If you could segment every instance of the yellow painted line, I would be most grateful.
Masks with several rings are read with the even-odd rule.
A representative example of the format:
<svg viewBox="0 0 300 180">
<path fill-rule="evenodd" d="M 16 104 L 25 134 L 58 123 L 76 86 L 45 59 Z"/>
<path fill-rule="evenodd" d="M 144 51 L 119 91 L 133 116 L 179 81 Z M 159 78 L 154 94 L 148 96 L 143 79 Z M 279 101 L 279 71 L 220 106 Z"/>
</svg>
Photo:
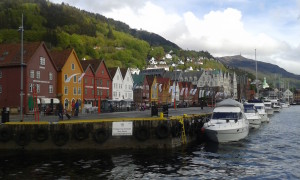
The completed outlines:
<svg viewBox="0 0 300 180">
<path fill-rule="evenodd" d="M 158 117 L 153 117 L 135 118 L 119 118 L 101 119 L 91 119 L 73 120 L 67 120 L 56 122 L 58 121 L 49 121 L 31 122 L 7 122 L 4 124 L 9 125 L 40 125 L 59 124 L 66 124 L 85 123 L 95 123 L 110 122 L 129 121 L 151 121 L 170 120 L 179 120 L 183 118 L 189 118 L 207 116 L 211 114 L 212 113 L 208 113 L 206 114 L 194 114 L 188 115 L 186 114 L 182 116 L 171 116 L 167 118 L 165 116 L 164 118 Z"/>
</svg>

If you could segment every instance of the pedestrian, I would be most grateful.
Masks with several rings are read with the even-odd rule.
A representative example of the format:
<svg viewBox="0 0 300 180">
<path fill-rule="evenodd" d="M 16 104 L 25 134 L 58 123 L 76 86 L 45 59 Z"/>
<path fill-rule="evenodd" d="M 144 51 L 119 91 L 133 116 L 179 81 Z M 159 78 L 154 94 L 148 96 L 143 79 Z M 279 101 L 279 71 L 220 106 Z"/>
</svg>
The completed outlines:
<svg viewBox="0 0 300 180">
<path fill-rule="evenodd" d="M 78 100 L 76 100 L 75 107 L 75 116 L 78 116 L 79 110 L 79 104 Z"/>
<path fill-rule="evenodd" d="M 63 106 L 61 102 L 58 104 L 58 115 L 60 120 L 63 120 Z"/>
<path fill-rule="evenodd" d="M 71 103 L 72 110 L 71 115 L 74 116 L 75 112 L 75 102 L 76 101 L 72 100 L 72 105 Z"/>
<path fill-rule="evenodd" d="M 203 110 L 204 102 L 202 99 L 200 104 L 201 106 L 202 111 Z"/>
</svg>

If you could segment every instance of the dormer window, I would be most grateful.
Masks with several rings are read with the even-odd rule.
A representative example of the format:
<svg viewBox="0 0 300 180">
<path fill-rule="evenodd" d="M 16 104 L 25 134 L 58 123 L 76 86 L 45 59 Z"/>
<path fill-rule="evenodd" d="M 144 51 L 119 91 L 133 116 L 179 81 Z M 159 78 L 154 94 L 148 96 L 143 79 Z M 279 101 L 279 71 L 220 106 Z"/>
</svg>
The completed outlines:
<svg viewBox="0 0 300 180">
<path fill-rule="evenodd" d="M 71 64 L 71 69 L 74 70 L 75 70 L 75 64 Z"/>
<path fill-rule="evenodd" d="M 40 65 L 45 66 L 45 57 L 40 57 Z"/>
</svg>

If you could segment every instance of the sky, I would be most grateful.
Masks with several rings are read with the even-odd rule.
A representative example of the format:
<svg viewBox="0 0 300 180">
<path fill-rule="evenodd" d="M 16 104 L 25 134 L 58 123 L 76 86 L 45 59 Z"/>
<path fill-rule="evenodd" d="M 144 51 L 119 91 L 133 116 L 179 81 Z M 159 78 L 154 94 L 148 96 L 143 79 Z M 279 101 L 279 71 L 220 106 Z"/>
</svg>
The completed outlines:
<svg viewBox="0 0 300 180">
<path fill-rule="evenodd" d="M 207 51 L 215 57 L 241 55 L 247 58 L 255 59 L 255 48 L 256 50 L 256 60 L 275 64 L 294 74 L 300 74 L 300 0 L 50 0 L 51 2 L 59 4 L 63 2 L 83 10 L 100 14 L 128 24 L 131 28 L 144 30 L 158 34 L 176 44 L 183 49 L 188 50 Z"/>
</svg>

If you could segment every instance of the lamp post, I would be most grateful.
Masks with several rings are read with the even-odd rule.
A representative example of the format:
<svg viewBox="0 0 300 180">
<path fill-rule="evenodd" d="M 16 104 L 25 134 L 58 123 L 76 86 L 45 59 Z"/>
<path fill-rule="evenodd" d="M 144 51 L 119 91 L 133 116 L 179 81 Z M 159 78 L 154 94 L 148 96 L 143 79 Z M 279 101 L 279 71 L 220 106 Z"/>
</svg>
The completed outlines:
<svg viewBox="0 0 300 180">
<path fill-rule="evenodd" d="M 174 87 L 174 109 L 176 109 L 176 82 L 177 84 L 176 79 L 176 66 L 174 63 L 173 65 L 175 72 L 175 77 L 174 81 L 175 79 L 174 84 L 175 82 Z"/>
<path fill-rule="evenodd" d="M 23 34 L 24 30 L 23 23 L 23 13 L 22 16 L 22 24 L 19 28 L 19 31 L 21 31 L 21 77 L 20 92 L 20 114 L 21 122 L 23 122 L 23 94 L 24 96 L 23 89 Z"/>
</svg>

